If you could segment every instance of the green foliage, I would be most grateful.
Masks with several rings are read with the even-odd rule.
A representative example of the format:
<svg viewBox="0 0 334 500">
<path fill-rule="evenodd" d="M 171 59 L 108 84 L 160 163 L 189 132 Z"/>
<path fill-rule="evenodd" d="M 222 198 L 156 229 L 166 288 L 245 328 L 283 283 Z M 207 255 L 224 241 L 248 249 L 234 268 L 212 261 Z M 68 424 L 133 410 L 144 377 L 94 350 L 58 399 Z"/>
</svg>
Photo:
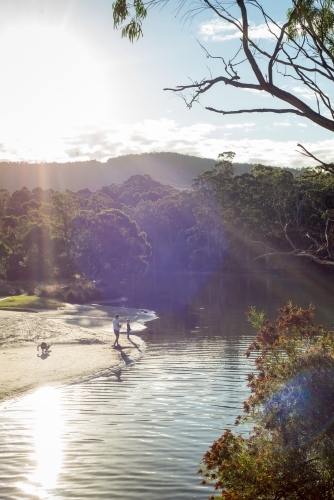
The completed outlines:
<svg viewBox="0 0 334 500">
<path fill-rule="evenodd" d="M 276 98 L 284 105 L 288 103 L 289 107 L 273 108 L 267 107 L 229 110 L 206 106 L 207 110 L 224 115 L 244 113 L 285 113 L 296 114 L 310 120 L 315 124 L 332 132 L 334 129 L 332 100 L 327 84 L 333 82 L 334 42 L 334 0 L 291 0 L 285 24 L 280 18 L 273 19 L 258 0 L 244 0 L 216 2 L 212 3 L 205 0 L 201 0 L 194 6 L 192 2 L 180 1 L 176 10 L 177 14 L 186 9 L 185 17 L 192 18 L 198 13 L 208 9 L 231 29 L 239 31 L 241 47 L 236 48 L 233 56 L 228 55 L 229 62 L 222 66 L 220 76 L 213 77 L 210 68 L 208 78 L 192 79 L 191 83 L 166 89 L 181 97 L 189 109 L 217 85 L 225 84 L 234 88 L 263 91 Z M 124 0 L 117 0 L 113 4 L 114 24 L 116 28 L 123 25 L 122 36 L 127 36 L 132 42 L 142 36 L 142 22 L 147 14 L 147 7 L 165 6 L 168 0 L 153 0 L 145 3 L 141 0 L 134 0 L 129 4 Z M 250 17 L 255 9 L 262 18 L 269 35 L 275 39 L 275 44 L 265 49 L 262 43 L 248 31 L 251 24 L 259 21 L 258 15 L 253 21 Z M 307 88 L 314 96 L 313 105 L 303 96 L 294 89 L 280 83 L 282 76 L 294 80 Z M 298 144 L 302 154 L 317 162 L 316 171 L 334 173 L 334 166 L 319 159 L 302 145 Z M 204 48 L 207 59 L 227 60 L 224 50 L 220 56 L 213 55 Z M 253 82 L 242 77 L 249 73 L 244 70 L 246 63 L 253 76 Z M 277 73 L 280 79 L 276 83 Z"/>
<path fill-rule="evenodd" d="M 67 190 L 66 192 L 54 193 L 52 196 L 52 214 L 51 218 L 53 235 L 57 244 L 57 254 L 59 255 L 58 266 L 63 277 L 69 277 L 74 274 L 75 270 L 73 259 L 73 246 L 72 241 L 74 234 L 74 228 L 73 221 L 79 210 L 79 201 L 77 196 Z"/>
<path fill-rule="evenodd" d="M 228 428 L 203 457 L 204 464 L 199 472 L 204 475 L 204 482 L 213 482 L 216 490 L 220 490 L 222 494 L 212 498 L 242 500 L 268 499 L 279 500 L 311 499 L 315 498 L 334 499 L 334 335 L 313 323 L 314 309 L 311 304 L 306 311 L 290 303 L 280 310 L 276 321 L 272 324 L 252 307 L 247 317 L 260 328 L 246 355 L 256 352 L 255 363 L 257 374 L 250 374 L 247 381 L 252 394 L 244 404 L 245 418 L 255 426 L 248 437 L 234 435 Z"/>
<path fill-rule="evenodd" d="M 291 22 L 287 29 L 288 39 L 293 40 L 301 36 L 316 35 L 321 42 L 333 53 L 334 43 L 334 13 L 333 8 L 334 4 L 333 0 L 292 0 L 293 6 L 287 10 L 287 17 Z M 128 38 L 132 42 L 139 39 L 143 35 L 142 26 L 142 21 L 147 17 L 147 9 L 143 0 L 134 0 L 131 4 L 124 0 L 117 0 L 112 4 L 114 24 L 115 29 L 122 27 L 122 36 Z"/>
<path fill-rule="evenodd" d="M 31 309 L 57 309 L 65 304 L 54 300 L 36 296 L 31 296 L 21 295 L 19 296 L 10 297 L 0 301 L 0 309 L 10 309 L 14 310 Z"/>
<path fill-rule="evenodd" d="M 132 4 L 130 4 L 125 0 L 116 0 L 112 5 L 113 11 L 114 27 L 117 29 L 122 26 L 122 37 L 127 37 L 132 42 L 139 39 L 143 35 L 142 28 L 142 21 L 147 17 L 147 11 L 144 2 L 141 0 L 134 0 Z"/>
<path fill-rule="evenodd" d="M 25 188 L 10 195 L 0 191 L 0 277 L 12 280 L 26 280 L 72 279 L 75 275 L 94 279 L 105 272 L 110 276 L 113 268 L 125 276 L 141 276 L 150 265 L 156 269 L 187 269 L 206 271 L 217 269 L 248 269 L 284 266 L 284 260 L 275 254 L 300 255 L 305 260 L 312 256 L 328 265 L 334 262 L 334 176 L 323 174 L 316 177 L 294 176 L 287 170 L 256 164 L 251 171 L 241 175 L 234 175 L 233 152 L 224 152 L 218 158 L 216 166 L 194 178 L 192 190 L 178 190 L 153 180 L 147 175 L 134 175 L 121 185 L 111 185 L 93 193 L 88 189 L 74 193 L 70 191 L 55 193 L 37 188 L 30 192 Z"/>
<path fill-rule="evenodd" d="M 65 293 L 64 298 L 67 303 L 77 304 L 79 303 L 83 303 L 82 297 L 77 293 L 73 290 L 69 290 L 69 291 Z"/>
<path fill-rule="evenodd" d="M 43 283 L 35 287 L 36 294 L 40 297 L 58 299 L 61 301 L 72 303 L 86 303 L 112 297 L 114 292 L 116 298 L 119 292 L 115 292 L 108 287 L 101 286 L 101 283 L 89 280 L 76 279 L 75 281 L 73 280 L 48 284 Z"/>
<path fill-rule="evenodd" d="M 38 225 L 32 222 L 28 227 L 26 233 L 22 239 L 22 249 L 24 250 L 25 254 L 20 264 L 21 268 L 21 276 L 26 279 L 37 279 L 42 280 L 52 276 L 52 270 L 55 265 L 55 258 L 53 250 L 53 245 L 50 228 L 48 225 Z"/>
<path fill-rule="evenodd" d="M 151 266 L 163 268 L 180 267 L 187 268 L 189 263 L 189 254 L 192 250 L 187 244 L 187 230 L 195 224 L 194 210 L 196 202 L 190 194 L 184 191 L 180 192 L 175 190 L 169 191 L 156 188 L 148 191 L 141 196 L 141 200 L 133 211 L 132 216 L 142 230 L 146 232 L 148 241 L 152 248 Z"/>
<path fill-rule="evenodd" d="M 218 156 L 217 163 L 215 164 L 215 168 L 217 172 L 221 171 L 227 171 L 233 174 L 234 172 L 233 164 L 232 163 L 236 153 L 231 151 L 227 151 L 227 152 L 220 153 Z"/>
<path fill-rule="evenodd" d="M 254 328 L 259 329 L 261 326 L 264 319 L 265 314 L 264 311 L 257 311 L 255 307 L 253 306 L 251 306 L 248 315 L 248 320 L 252 325 Z"/>
<path fill-rule="evenodd" d="M 101 211 L 97 214 L 83 210 L 74 221 L 75 229 L 74 243 L 76 265 L 84 275 L 90 278 L 97 278 L 107 275 L 118 275 L 123 277 L 127 275 L 140 276 L 146 274 L 147 264 L 146 258 L 150 255 L 150 247 L 146 240 L 146 234 L 140 231 L 136 223 L 122 211 L 115 209 Z"/>
<path fill-rule="evenodd" d="M 328 50 L 330 54 L 334 55 L 334 4 L 333 0 L 294 0 L 294 6 L 288 10 L 287 15 L 288 19 L 292 21 L 288 28 L 288 39 L 294 40 L 300 37 L 305 37 L 309 36 L 314 37 L 316 36 L 319 44 L 320 44 Z"/>
</svg>

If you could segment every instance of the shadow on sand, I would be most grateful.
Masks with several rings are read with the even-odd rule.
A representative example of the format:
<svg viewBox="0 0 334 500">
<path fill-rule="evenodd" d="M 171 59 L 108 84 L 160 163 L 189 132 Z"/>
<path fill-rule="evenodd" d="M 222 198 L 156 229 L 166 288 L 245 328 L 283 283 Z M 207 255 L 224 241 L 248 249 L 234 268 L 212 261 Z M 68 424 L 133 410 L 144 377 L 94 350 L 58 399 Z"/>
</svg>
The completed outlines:
<svg viewBox="0 0 334 500">
<path fill-rule="evenodd" d="M 139 352 L 143 352 L 142 351 L 137 343 L 136 343 L 129 337 L 128 339 L 131 344 L 135 347 L 136 347 L 136 348 Z"/>
<path fill-rule="evenodd" d="M 37 358 L 38 357 L 43 360 L 47 359 L 50 355 L 49 353 L 40 353 L 42 354 L 37 354 Z"/>
<path fill-rule="evenodd" d="M 133 363 L 133 360 L 127 355 L 125 351 L 128 349 L 132 349 L 132 347 L 130 346 L 123 346 L 119 345 L 112 348 L 119 351 L 121 357 L 126 367 Z M 129 342 L 140 352 L 142 352 L 138 344 L 134 342 L 131 338 L 128 338 Z M 116 376 L 117 380 L 121 382 L 121 375 L 122 371 L 121 369 L 113 373 Z"/>
</svg>

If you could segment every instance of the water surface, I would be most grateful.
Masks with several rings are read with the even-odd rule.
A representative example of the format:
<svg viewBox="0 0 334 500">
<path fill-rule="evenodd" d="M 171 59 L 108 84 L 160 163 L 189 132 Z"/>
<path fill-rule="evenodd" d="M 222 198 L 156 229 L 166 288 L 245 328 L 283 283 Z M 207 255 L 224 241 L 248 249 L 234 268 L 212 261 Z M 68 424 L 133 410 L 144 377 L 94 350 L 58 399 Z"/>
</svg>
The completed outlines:
<svg viewBox="0 0 334 500">
<path fill-rule="evenodd" d="M 150 323 L 141 335 L 147 344 L 145 355 L 140 361 L 122 372 L 119 378 L 115 376 L 103 377 L 61 389 L 44 388 L 2 409 L 0 428 L 1 455 L 0 466 L 0 499 L 146 499 L 150 500 L 191 499 L 207 499 L 212 491 L 200 485 L 200 477 L 195 474 L 203 454 L 224 429 L 232 426 L 248 394 L 245 377 L 252 369 L 252 362 L 244 357 L 244 353 L 253 336 L 253 332 L 245 317 L 245 312 L 251 304 L 266 311 L 272 320 L 277 313 L 277 309 L 291 299 L 305 308 L 311 301 L 317 306 L 317 319 L 333 330 L 333 284 L 326 276 L 288 276 L 214 276 L 178 274 L 153 277 L 131 292 L 126 306 L 156 310 L 160 318 Z"/>
</svg>

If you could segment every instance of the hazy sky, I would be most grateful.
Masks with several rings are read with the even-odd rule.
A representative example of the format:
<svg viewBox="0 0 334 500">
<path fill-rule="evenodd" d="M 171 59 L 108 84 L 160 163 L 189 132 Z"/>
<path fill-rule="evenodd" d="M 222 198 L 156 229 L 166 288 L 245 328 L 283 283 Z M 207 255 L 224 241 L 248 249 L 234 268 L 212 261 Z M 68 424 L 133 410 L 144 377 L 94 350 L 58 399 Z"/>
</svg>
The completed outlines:
<svg viewBox="0 0 334 500">
<path fill-rule="evenodd" d="M 213 158 L 223 151 L 232 150 L 237 153 L 236 161 L 258 162 L 284 166 L 299 166 L 311 163 L 295 151 L 299 141 L 323 159 L 332 161 L 334 149 L 332 134 L 295 115 L 260 114 L 224 116 L 204 110 L 205 105 L 227 110 L 252 107 L 280 107 L 280 102 L 260 93 L 228 88 L 223 84 L 204 96 L 202 103 L 188 110 L 182 100 L 163 88 L 209 77 L 209 64 L 214 77 L 221 74 L 222 62 L 208 60 L 198 42 L 202 44 L 215 56 L 232 54 L 238 42 L 237 33 L 218 21 L 210 11 L 206 11 L 189 22 L 182 21 L 175 13 L 176 3 L 171 3 L 165 8 L 152 10 L 144 24 L 144 38 L 132 44 L 113 29 L 112 0 L 0 0 L 0 59 L 1 65 L 0 94 L 0 159 L 35 161 L 60 161 L 92 159 L 104 160 L 124 154 L 158 151 L 171 151 Z M 278 21 L 284 21 L 286 9 L 291 3 L 287 0 L 263 0 L 264 7 L 269 8 Z M 265 37 L 261 19 L 255 17 L 251 25 L 254 36 L 262 39 L 261 45 L 274 43 Z M 311 102 L 309 93 L 296 82 L 281 77 L 281 85 L 302 95 Z M 245 80 L 254 82 L 254 77 L 244 69 Z"/>
</svg>

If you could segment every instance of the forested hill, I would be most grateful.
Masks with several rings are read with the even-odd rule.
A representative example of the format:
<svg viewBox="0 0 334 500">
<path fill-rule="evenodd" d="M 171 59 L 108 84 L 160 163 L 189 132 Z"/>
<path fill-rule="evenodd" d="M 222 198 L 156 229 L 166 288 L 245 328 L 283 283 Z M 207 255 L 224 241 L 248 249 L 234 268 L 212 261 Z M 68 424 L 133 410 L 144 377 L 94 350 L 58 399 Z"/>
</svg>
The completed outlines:
<svg viewBox="0 0 334 500">
<path fill-rule="evenodd" d="M 189 187 L 192 179 L 202 172 L 212 169 L 215 163 L 214 159 L 202 158 L 174 153 L 150 153 L 138 155 L 128 155 L 110 159 L 104 163 L 94 160 L 82 162 L 50 163 L 0 162 L 0 187 L 7 190 L 11 193 L 24 187 L 31 189 L 38 187 L 45 189 L 52 189 L 56 191 L 63 191 L 67 189 L 75 192 L 82 189 L 88 188 L 92 190 L 100 189 L 104 186 L 114 184 L 121 184 L 133 175 L 140 174 L 148 174 L 155 180 L 172 185 L 177 188 Z M 247 172 L 254 165 L 235 163 L 235 173 L 239 174 Z"/>
<path fill-rule="evenodd" d="M 296 268 L 298 259 L 306 265 L 310 261 L 333 268 L 334 222 L 334 176 L 325 173 L 317 176 L 294 176 L 288 170 L 259 165 L 243 175 L 234 175 L 230 163 L 219 170 L 211 169 L 197 176 L 189 190 L 181 190 L 152 179 L 149 175 L 134 175 L 121 184 L 113 184 L 94 191 L 87 188 L 76 191 L 55 191 L 38 187 L 30 190 L 25 187 L 10 194 L 6 189 L 0 189 L 0 279 L 28 280 L 71 279 L 76 276 L 93 280 L 102 279 L 109 283 L 143 277 L 147 270 L 187 270 L 196 271 L 233 270 L 242 271 L 286 268 L 290 271 Z M 288 257 L 292 257 L 295 261 L 289 265 Z"/>
</svg>

